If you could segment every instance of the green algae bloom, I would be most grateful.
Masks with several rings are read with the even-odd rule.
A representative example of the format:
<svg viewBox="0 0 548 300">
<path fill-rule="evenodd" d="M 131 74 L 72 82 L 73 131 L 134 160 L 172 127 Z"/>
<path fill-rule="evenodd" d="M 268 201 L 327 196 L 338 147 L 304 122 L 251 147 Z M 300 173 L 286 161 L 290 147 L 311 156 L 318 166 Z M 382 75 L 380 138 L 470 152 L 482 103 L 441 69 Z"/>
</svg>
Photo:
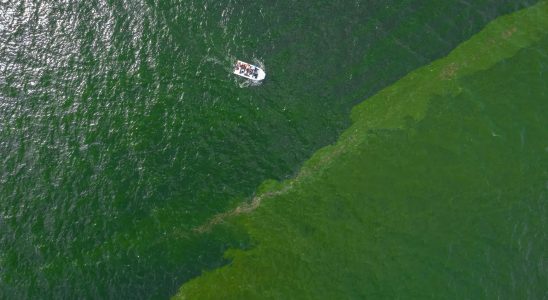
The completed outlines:
<svg viewBox="0 0 548 300">
<path fill-rule="evenodd" d="M 320 150 L 305 165 L 295 178 L 282 183 L 266 183 L 250 205 L 225 216 L 224 222 L 246 228 L 255 246 L 246 250 L 229 250 L 225 256 L 233 261 L 229 265 L 205 273 L 184 285 L 174 299 L 447 299 L 503 298 L 508 299 L 540 299 L 546 296 L 547 269 L 545 265 L 546 233 L 546 205 L 548 198 L 548 58 L 548 2 L 543 2 L 508 16 L 500 17 L 445 58 L 421 68 L 354 108 L 352 115 L 353 125 L 345 131 L 336 144 Z"/>
</svg>

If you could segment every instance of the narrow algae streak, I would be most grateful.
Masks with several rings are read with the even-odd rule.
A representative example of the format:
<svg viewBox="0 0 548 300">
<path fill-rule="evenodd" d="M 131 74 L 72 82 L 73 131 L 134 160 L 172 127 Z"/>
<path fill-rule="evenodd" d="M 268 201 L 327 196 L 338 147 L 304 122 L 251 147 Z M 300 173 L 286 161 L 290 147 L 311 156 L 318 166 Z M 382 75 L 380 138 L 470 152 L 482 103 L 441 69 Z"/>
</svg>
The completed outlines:
<svg viewBox="0 0 548 300">
<path fill-rule="evenodd" d="M 544 1 L 532 7 L 497 19 L 446 57 L 416 71 L 354 108 L 352 113 L 353 125 L 343 133 L 337 144 L 322 149 L 313 156 L 294 179 L 280 183 L 265 183 L 251 204 L 215 219 L 207 227 L 223 221 L 243 225 L 255 241 L 255 247 L 248 250 L 229 250 L 226 255 L 233 263 L 204 274 L 182 286 L 175 299 L 355 299 L 372 298 L 454 299 L 481 298 L 536 299 L 545 297 L 546 268 L 542 268 L 546 249 L 547 158 L 548 114 L 547 58 L 548 46 L 548 2 Z"/>
</svg>

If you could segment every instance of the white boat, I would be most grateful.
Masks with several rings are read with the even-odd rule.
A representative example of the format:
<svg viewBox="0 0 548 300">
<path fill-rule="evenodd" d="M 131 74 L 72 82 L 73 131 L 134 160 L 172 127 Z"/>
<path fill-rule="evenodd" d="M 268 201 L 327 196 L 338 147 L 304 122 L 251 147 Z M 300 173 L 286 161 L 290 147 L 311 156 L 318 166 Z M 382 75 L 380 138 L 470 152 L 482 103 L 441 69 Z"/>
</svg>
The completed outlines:
<svg viewBox="0 0 548 300">
<path fill-rule="evenodd" d="M 265 79 L 266 75 L 266 73 L 260 68 L 254 65 L 238 60 L 234 66 L 234 70 L 233 73 L 239 76 L 255 81 L 261 81 Z"/>
</svg>

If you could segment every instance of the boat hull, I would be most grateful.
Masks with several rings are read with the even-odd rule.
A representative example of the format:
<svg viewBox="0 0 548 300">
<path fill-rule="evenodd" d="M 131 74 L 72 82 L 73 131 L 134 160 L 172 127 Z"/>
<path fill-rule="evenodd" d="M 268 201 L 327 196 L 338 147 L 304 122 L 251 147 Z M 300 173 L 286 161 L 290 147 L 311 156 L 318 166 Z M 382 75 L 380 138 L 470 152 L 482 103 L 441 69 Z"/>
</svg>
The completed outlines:
<svg viewBox="0 0 548 300">
<path fill-rule="evenodd" d="M 266 73 L 260 68 L 254 65 L 241 61 L 238 60 L 235 65 L 234 67 L 233 74 L 255 81 L 261 81 L 265 79 L 266 75 Z"/>
</svg>

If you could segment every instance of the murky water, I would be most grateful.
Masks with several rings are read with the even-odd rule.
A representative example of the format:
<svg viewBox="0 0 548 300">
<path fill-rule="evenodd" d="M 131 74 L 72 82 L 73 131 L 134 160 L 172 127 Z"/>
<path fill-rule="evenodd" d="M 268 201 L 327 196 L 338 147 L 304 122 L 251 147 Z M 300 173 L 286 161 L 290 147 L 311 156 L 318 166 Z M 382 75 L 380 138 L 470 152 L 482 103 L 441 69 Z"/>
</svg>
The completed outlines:
<svg viewBox="0 0 548 300">
<path fill-rule="evenodd" d="M 222 253 L 229 246 L 246 247 L 246 237 L 230 231 L 197 234 L 190 230 L 213 215 L 246 200 L 264 179 L 281 179 L 292 175 L 313 151 L 335 140 L 338 133 L 348 125 L 349 108 L 414 69 L 447 53 L 498 15 L 518 9 L 537 1 L 477 1 L 467 4 L 456 1 L 428 4 L 423 1 L 317 1 L 297 3 L 290 1 L 8 1 L 0 1 L 0 298 L 146 298 L 171 296 L 179 285 L 206 269 L 223 264 Z M 263 64 L 268 74 L 265 83 L 254 87 L 229 73 L 235 58 Z"/>
</svg>

